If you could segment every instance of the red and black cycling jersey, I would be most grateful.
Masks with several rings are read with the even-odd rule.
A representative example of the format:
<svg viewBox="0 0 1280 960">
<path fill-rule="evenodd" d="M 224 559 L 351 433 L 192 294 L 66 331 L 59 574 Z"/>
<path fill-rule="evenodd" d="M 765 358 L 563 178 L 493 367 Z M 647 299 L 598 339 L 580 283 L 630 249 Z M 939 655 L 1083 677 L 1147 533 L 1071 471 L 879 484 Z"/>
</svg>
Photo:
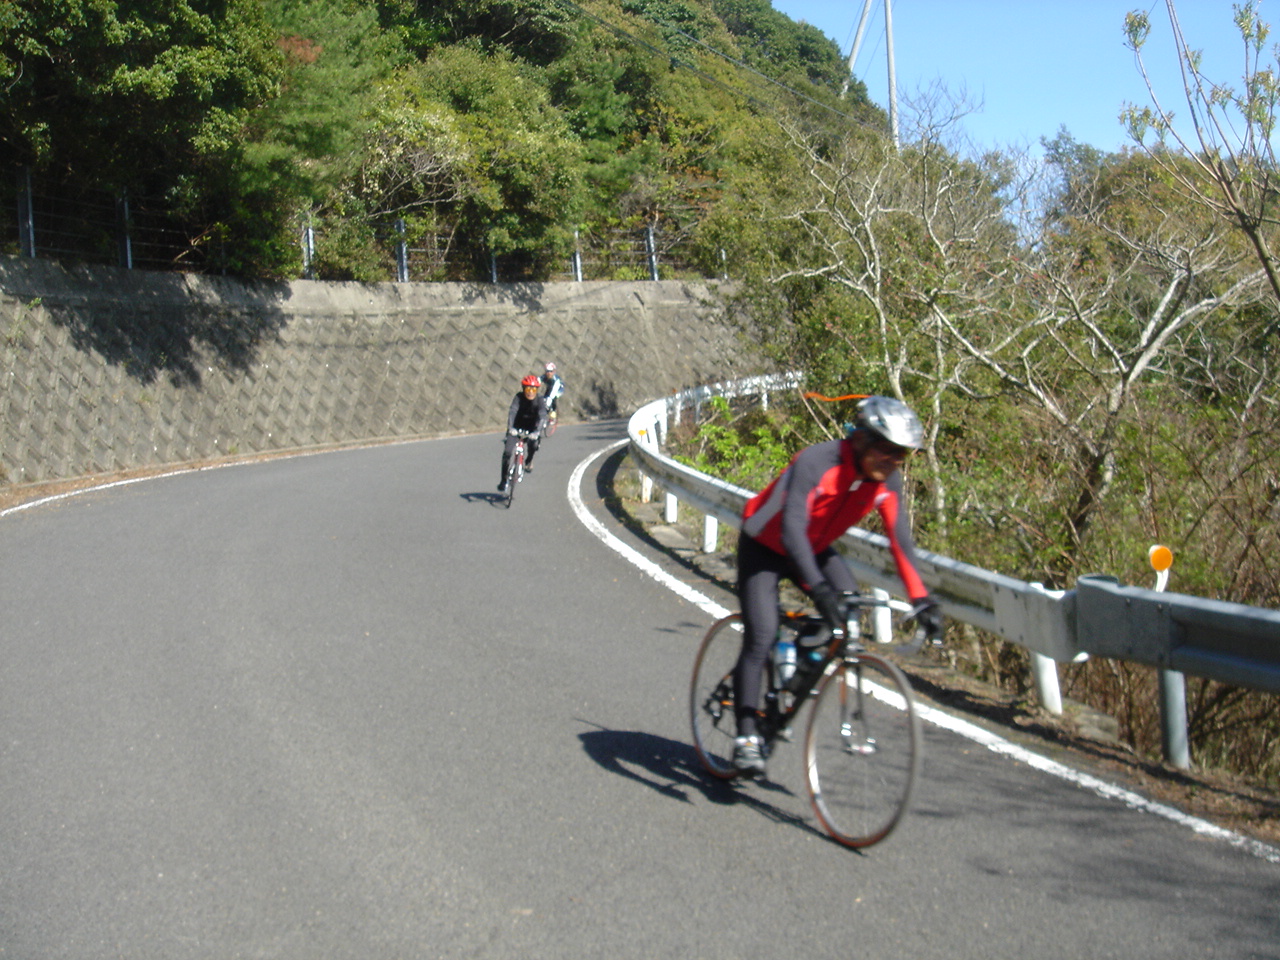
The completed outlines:
<svg viewBox="0 0 1280 960">
<path fill-rule="evenodd" d="M 856 462 L 851 439 L 847 438 L 815 444 L 801 451 L 783 472 L 744 507 L 742 532 L 783 556 L 790 557 L 803 586 L 807 589 L 823 581 L 816 557 L 875 508 L 882 517 L 897 570 L 912 602 L 925 598 L 929 593 L 917 570 L 914 545 L 903 501 L 902 473 L 896 469 L 883 483 L 864 478 Z"/>
</svg>

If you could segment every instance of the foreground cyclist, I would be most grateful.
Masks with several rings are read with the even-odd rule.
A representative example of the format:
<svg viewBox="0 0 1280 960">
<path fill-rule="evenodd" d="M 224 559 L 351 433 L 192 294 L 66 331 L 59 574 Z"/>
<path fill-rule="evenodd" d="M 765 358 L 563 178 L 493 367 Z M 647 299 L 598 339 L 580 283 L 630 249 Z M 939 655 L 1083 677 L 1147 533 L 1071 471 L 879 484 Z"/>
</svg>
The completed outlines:
<svg viewBox="0 0 1280 960">
<path fill-rule="evenodd" d="M 914 620 L 931 640 L 942 632 L 941 613 L 920 577 L 905 508 L 900 467 L 908 454 L 922 447 L 923 429 L 917 416 L 905 403 L 889 397 L 874 396 L 860 402 L 852 431 L 845 438 L 815 444 L 799 452 L 785 471 L 748 502 L 744 510 L 738 550 L 738 592 L 743 619 L 743 645 L 733 674 L 737 725 L 733 764 L 741 772 L 757 776 L 765 774 L 764 747 L 755 723 L 761 706 L 763 668 L 779 627 L 778 601 L 782 577 L 790 578 L 811 597 L 819 613 L 834 630 L 845 628 L 839 593 L 858 589 L 854 576 L 833 545 L 837 539 L 875 508 L 882 517 L 898 573 L 914 606 Z"/>
<path fill-rule="evenodd" d="M 497 489 L 501 494 L 507 491 L 507 469 L 518 440 L 517 431 L 525 431 L 533 434 L 527 442 L 525 472 L 531 472 L 532 463 L 539 444 L 539 439 L 547 424 L 547 407 L 544 399 L 539 395 L 540 381 L 536 375 L 530 375 L 523 378 L 520 392 L 514 396 L 508 411 L 507 431 L 501 465 L 501 478 Z"/>
</svg>

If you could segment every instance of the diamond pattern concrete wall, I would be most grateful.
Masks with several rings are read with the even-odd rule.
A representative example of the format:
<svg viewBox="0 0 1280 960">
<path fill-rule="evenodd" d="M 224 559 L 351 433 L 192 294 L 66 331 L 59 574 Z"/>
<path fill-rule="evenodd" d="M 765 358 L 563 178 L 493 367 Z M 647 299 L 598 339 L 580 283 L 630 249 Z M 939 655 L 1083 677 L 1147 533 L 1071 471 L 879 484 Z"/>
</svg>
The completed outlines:
<svg viewBox="0 0 1280 960">
<path fill-rule="evenodd" d="M 569 386 L 561 407 L 564 420 L 612 417 L 680 388 L 757 372 L 750 347 L 716 316 L 714 286 L 679 282 L 575 283 L 535 285 L 284 283 L 243 283 L 216 278 L 60 265 L 46 261 L 0 258 L 0 482 L 21 483 L 70 478 L 136 467 L 390 438 L 422 437 L 500 430 L 520 377 L 555 359 Z"/>
</svg>

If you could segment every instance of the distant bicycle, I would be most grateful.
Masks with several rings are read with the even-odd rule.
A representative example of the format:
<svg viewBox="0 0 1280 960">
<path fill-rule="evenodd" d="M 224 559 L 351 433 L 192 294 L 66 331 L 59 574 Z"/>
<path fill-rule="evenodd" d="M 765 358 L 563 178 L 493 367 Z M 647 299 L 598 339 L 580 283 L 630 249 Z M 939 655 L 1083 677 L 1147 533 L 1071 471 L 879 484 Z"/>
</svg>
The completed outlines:
<svg viewBox="0 0 1280 960">
<path fill-rule="evenodd" d="M 845 593 L 846 630 L 832 632 L 820 616 L 782 612 L 779 642 L 793 641 L 796 651 L 795 662 L 779 658 L 777 643 L 766 667 L 765 706 L 757 725 L 768 755 L 778 741 L 791 741 L 791 727 L 804 704 L 813 700 L 803 746 L 807 793 L 820 823 L 833 838 L 848 847 L 863 848 L 885 839 L 898 826 L 909 806 L 922 761 L 921 729 L 909 680 L 895 664 L 867 648 L 873 645 L 873 616 L 887 607 L 900 615 L 911 613 L 910 604 L 866 594 Z M 729 780 L 741 775 L 731 762 L 736 728 L 732 674 L 741 646 L 741 613 L 733 613 L 711 625 L 696 655 L 690 691 L 690 715 L 695 748 L 702 766 L 715 778 Z"/>
<path fill-rule="evenodd" d="M 523 479 L 528 449 L 528 441 L 536 436 L 533 432 L 522 430 L 516 430 L 512 432 L 518 439 L 508 463 L 507 472 L 505 479 L 505 506 L 509 509 L 512 503 L 517 484 Z"/>
</svg>

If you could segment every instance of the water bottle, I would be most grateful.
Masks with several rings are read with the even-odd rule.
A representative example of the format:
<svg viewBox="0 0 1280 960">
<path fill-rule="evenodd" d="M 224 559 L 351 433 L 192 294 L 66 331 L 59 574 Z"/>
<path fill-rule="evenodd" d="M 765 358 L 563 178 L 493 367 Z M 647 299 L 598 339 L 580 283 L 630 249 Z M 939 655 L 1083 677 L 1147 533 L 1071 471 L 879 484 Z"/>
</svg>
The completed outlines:
<svg viewBox="0 0 1280 960">
<path fill-rule="evenodd" d="M 823 623 L 816 623 L 803 629 L 797 638 L 797 648 L 796 665 L 791 679 L 787 684 L 787 689 L 794 693 L 798 693 L 816 679 L 817 672 L 826 655 L 826 645 L 831 635 L 830 630 Z"/>
<path fill-rule="evenodd" d="M 795 645 L 789 637 L 782 637 L 775 643 L 773 654 L 776 683 L 779 688 L 785 687 L 795 673 L 797 660 L 797 654 Z"/>
</svg>

